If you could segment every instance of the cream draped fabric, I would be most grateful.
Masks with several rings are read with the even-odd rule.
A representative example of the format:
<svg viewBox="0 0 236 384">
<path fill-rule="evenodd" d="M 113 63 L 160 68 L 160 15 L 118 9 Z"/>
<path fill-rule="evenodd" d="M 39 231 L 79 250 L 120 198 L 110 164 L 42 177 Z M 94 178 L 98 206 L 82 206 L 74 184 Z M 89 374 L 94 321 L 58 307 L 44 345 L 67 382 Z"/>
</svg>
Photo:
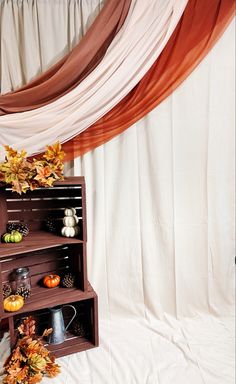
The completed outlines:
<svg viewBox="0 0 236 384">
<path fill-rule="evenodd" d="M 74 47 L 85 33 L 102 8 L 104 0 L 6 0 L 0 0 L 0 49 L 1 53 L 0 68 L 0 90 L 2 94 L 13 90 L 27 83 L 37 75 L 43 72 L 65 55 Z"/>
<path fill-rule="evenodd" d="M 0 117 L 0 144 L 12 145 L 18 148 L 25 148 L 31 154 L 42 151 L 46 145 L 54 142 L 58 139 L 62 142 L 66 141 L 84 130 L 107 112 L 123 98 L 139 81 L 151 66 L 163 49 L 180 18 L 188 0 L 145 0 L 133 0 L 129 13 L 123 26 L 112 42 L 104 58 L 94 71 L 73 90 L 53 103 L 33 111 Z"/>
<path fill-rule="evenodd" d="M 113 317 L 127 316 L 133 318 L 139 317 L 163 319 L 166 313 L 179 318 L 197 316 L 201 313 L 219 316 L 233 316 L 234 292 L 234 213 L 235 171 L 234 156 L 235 90 L 234 23 L 230 24 L 223 37 L 183 84 L 169 97 L 144 118 L 123 133 L 104 145 L 75 160 L 75 175 L 85 175 L 87 189 L 89 276 L 95 287 L 99 289 L 101 314 L 107 316 L 110 311 Z"/>
<path fill-rule="evenodd" d="M 234 147 L 235 97 L 234 93 L 235 75 L 235 32 L 233 22 L 215 47 L 182 85 L 165 101 L 143 119 L 108 143 L 76 160 L 75 175 L 85 175 L 87 190 L 88 233 L 88 275 L 99 296 L 100 334 L 100 345 L 98 349 L 60 359 L 63 374 L 55 380 L 59 384 L 234 384 L 234 286 Z M 50 380 L 45 380 L 45 384 L 50 384 Z"/>
</svg>

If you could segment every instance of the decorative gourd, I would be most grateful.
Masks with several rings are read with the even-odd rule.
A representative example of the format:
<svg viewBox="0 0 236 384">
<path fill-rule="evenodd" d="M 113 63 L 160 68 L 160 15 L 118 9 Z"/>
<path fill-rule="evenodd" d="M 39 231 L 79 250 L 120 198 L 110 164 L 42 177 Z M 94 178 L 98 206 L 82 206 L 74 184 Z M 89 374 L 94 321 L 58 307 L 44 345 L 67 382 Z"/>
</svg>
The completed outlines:
<svg viewBox="0 0 236 384">
<path fill-rule="evenodd" d="M 61 234 L 66 237 L 74 237 L 78 235 L 79 231 L 79 227 L 77 226 L 72 227 L 66 226 L 64 226 L 61 231 Z"/>
<path fill-rule="evenodd" d="M 78 218 L 78 217 L 74 215 L 75 216 L 66 216 L 63 218 L 63 222 L 64 226 L 70 227 L 74 227 L 77 223 L 78 224 L 79 219 Z"/>
<path fill-rule="evenodd" d="M 75 216 L 76 214 L 76 209 L 72 207 L 73 208 L 66 208 L 64 211 L 65 216 L 71 217 L 69 216 Z"/>
<path fill-rule="evenodd" d="M 59 285 L 60 283 L 60 276 L 55 274 L 49 274 L 51 275 L 46 275 L 43 280 L 43 284 L 47 287 L 49 288 L 53 288 Z"/>
<path fill-rule="evenodd" d="M 11 234 L 10 233 L 6 233 L 2 236 L 2 240 L 6 243 L 12 242 L 11 241 Z"/>
<path fill-rule="evenodd" d="M 8 243 L 12 242 L 10 243 L 17 243 L 22 241 L 23 237 L 23 235 L 18 231 L 15 230 L 11 231 L 11 233 L 5 233 L 2 238 L 4 242 Z"/>
<path fill-rule="evenodd" d="M 22 296 L 18 295 L 10 295 L 10 296 L 4 299 L 3 304 L 4 310 L 10 312 L 14 312 L 19 310 L 23 307 L 24 303 L 24 300 Z"/>
<path fill-rule="evenodd" d="M 22 241 L 23 237 L 23 236 L 19 231 L 15 230 L 14 229 L 11 233 L 11 242 L 13 242 L 17 243 Z"/>
</svg>

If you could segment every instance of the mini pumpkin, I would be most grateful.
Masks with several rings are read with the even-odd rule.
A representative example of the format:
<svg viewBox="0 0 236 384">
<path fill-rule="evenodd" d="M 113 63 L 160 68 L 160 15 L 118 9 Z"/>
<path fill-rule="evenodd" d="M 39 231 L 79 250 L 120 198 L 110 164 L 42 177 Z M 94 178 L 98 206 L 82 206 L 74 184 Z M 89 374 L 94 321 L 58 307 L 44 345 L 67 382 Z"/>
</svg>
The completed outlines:
<svg viewBox="0 0 236 384">
<path fill-rule="evenodd" d="M 66 226 L 64 226 L 61 230 L 61 234 L 66 237 L 74 237 L 78 235 L 79 231 L 79 227 L 77 226 L 72 227 Z"/>
<path fill-rule="evenodd" d="M 60 276 L 55 274 L 49 274 L 51 275 L 46 275 L 43 280 L 44 287 L 45 286 L 49 288 L 52 288 L 57 287 L 60 283 Z"/>
<path fill-rule="evenodd" d="M 5 233 L 2 238 L 3 241 L 7 243 L 17 243 L 22 241 L 23 237 L 23 236 L 20 232 L 16 230 L 12 230 L 11 233 Z"/>
<path fill-rule="evenodd" d="M 8 243 L 12 242 L 11 241 L 11 234 L 9 233 L 5 233 L 2 237 L 3 242 Z"/>
<path fill-rule="evenodd" d="M 21 242 L 23 238 L 23 236 L 19 231 L 15 230 L 14 229 L 11 233 L 11 242 L 16 243 Z"/>
<path fill-rule="evenodd" d="M 65 216 L 72 216 L 76 215 L 76 209 L 72 207 L 73 208 L 66 208 L 64 211 Z"/>
<path fill-rule="evenodd" d="M 24 303 L 24 300 L 22 296 L 18 295 L 10 295 L 10 296 L 4 299 L 3 304 L 4 310 L 8 312 L 15 312 L 19 310 L 23 307 Z"/>
<path fill-rule="evenodd" d="M 63 225 L 69 227 L 73 227 L 77 224 L 78 224 L 79 219 L 78 218 L 78 217 L 74 215 L 75 216 L 65 216 L 63 219 Z"/>
</svg>

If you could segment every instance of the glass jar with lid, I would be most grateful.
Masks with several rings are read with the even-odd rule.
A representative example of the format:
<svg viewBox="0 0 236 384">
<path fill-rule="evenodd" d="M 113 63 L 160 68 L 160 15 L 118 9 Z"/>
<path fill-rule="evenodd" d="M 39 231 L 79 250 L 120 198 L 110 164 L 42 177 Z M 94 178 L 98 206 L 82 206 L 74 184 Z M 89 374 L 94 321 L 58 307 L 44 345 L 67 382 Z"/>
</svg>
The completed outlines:
<svg viewBox="0 0 236 384">
<path fill-rule="evenodd" d="M 30 296 L 31 288 L 31 283 L 30 272 L 28 267 L 22 267 L 14 270 L 14 277 L 13 281 L 14 287 L 12 287 L 15 292 L 16 293 L 21 295 L 25 298 L 29 297 Z"/>
</svg>

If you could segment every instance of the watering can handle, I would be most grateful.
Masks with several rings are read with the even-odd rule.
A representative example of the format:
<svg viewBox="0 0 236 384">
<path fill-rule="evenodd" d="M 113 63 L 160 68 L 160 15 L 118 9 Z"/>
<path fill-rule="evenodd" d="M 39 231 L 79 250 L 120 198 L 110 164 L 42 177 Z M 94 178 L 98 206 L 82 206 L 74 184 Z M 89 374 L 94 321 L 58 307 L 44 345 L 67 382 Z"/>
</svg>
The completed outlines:
<svg viewBox="0 0 236 384">
<path fill-rule="evenodd" d="M 70 307 L 74 310 L 74 314 L 70 320 L 65 328 L 65 330 L 66 332 L 68 328 L 74 319 L 77 313 L 76 308 L 72 305 L 66 304 L 68 305 L 64 305 L 63 308 L 64 309 L 66 307 Z"/>
</svg>

